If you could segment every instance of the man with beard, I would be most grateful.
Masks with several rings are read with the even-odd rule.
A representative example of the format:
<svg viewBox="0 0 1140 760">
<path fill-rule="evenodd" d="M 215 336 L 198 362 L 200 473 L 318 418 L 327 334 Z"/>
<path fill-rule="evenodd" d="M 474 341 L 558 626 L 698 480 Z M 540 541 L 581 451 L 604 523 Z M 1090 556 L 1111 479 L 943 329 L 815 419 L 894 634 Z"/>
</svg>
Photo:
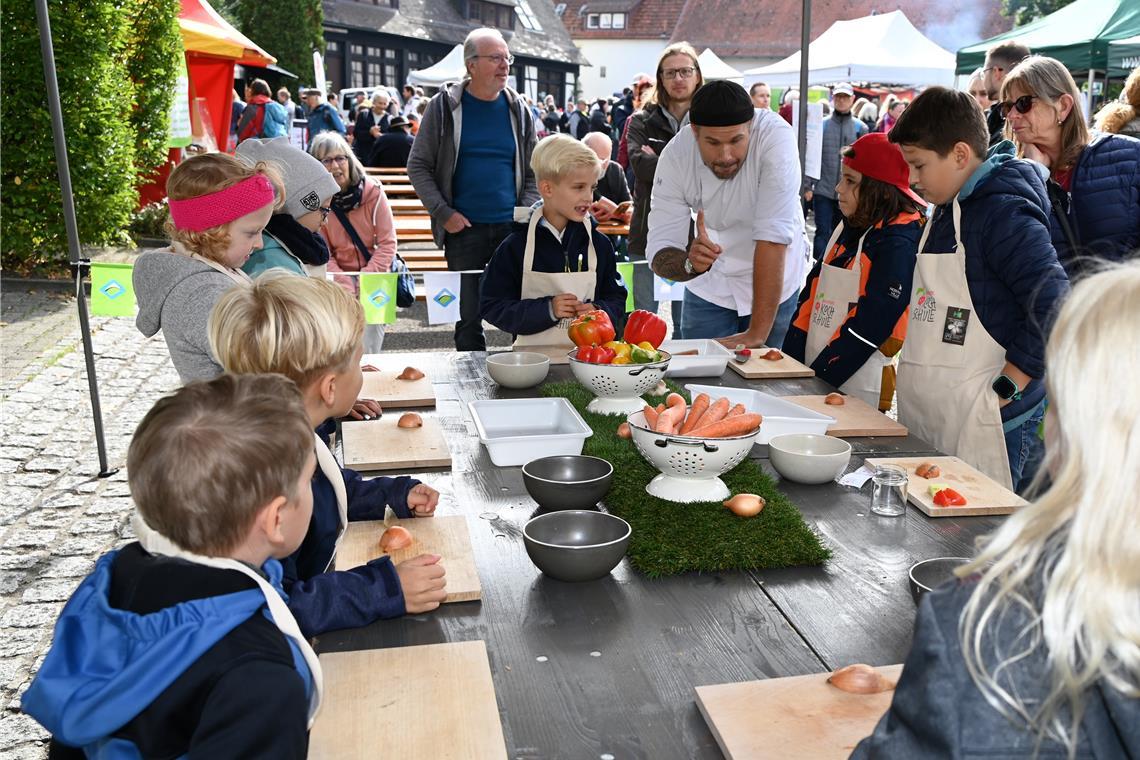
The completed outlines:
<svg viewBox="0 0 1140 760">
<path fill-rule="evenodd" d="M 987 126 L 990 135 L 989 146 L 993 147 L 1004 139 L 1005 119 L 1001 111 L 1001 104 L 999 100 L 1001 85 L 1006 75 L 1020 62 L 1031 55 L 1030 48 L 1016 41 L 1007 41 L 996 45 L 987 51 L 982 71 L 983 85 L 992 104 L 987 112 Z"/>
<path fill-rule="evenodd" d="M 819 179 L 810 182 L 804 199 L 811 203 L 815 219 L 815 235 L 813 243 L 813 254 L 816 261 L 821 260 L 825 252 L 826 245 L 839 222 L 841 216 L 838 204 L 836 187 L 839 181 L 842 150 L 853 143 L 868 130 L 860 120 L 852 117 L 853 92 L 849 83 L 835 85 L 833 92 L 833 112 L 823 121 L 822 140 L 822 156 Z"/>
<path fill-rule="evenodd" d="M 748 94 L 739 84 L 715 80 L 696 91 L 689 112 L 690 129 L 681 130 L 660 155 L 653 190 L 647 251 L 653 271 L 664 278 L 686 282 L 682 322 L 684 338 L 718 338 L 725 346 L 780 347 L 791 320 L 810 257 L 799 198 L 800 168 L 793 129 L 774 112 L 755 110 Z M 696 237 L 689 242 L 690 218 L 696 215 Z"/>
</svg>

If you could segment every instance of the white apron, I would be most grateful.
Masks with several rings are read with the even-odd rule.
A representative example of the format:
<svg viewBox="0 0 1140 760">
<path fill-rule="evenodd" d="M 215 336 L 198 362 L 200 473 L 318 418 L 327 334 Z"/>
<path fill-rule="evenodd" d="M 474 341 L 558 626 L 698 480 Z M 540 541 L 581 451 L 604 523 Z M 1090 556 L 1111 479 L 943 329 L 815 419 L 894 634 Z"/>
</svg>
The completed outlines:
<svg viewBox="0 0 1140 760">
<path fill-rule="evenodd" d="M 348 522 L 347 509 L 347 495 L 342 473 L 334 456 L 325 443 L 320 437 L 315 435 L 315 450 L 318 467 L 323 473 L 332 485 L 337 501 L 339 524 L 338 534 L 331 557 L 323 572 L 329 572 L 334 565 L 337 552 L 345 534 Z"/>
<path fill-rule="evenodd" d="M 809 329 L 807 334 L 805 359 L 808 365 L 812 364 L 821 352 L 830 342 L 847 318 L 851 304 L 858 302 L 861 273 L 861 252 L 868 230 L 859 240 L 855 255 L 853 267 L 849 269 L 824 263 L 820 271 Z M 866 402 L 875 409 L 879 409 L 883 369 L 892 364 L 892 358 L 886 356 L 877 348 L 864 363 L 839 389 Z M 826 249 L 829 254 L 845 228 L 845 224 L 841 222 L 829 241 Z"/>
<path fill-rule="evenodd" d="M 308 709 L 308 728 L 312 728 L 315 718 L 319 711 L 323 689 L 322 671 L 318 658 L 308 641 L 302 634 L 296 621 L 280 593 L 259 573 L 244 563 L 234 559 L 207 557 L 187 552 L 149 526 L 136 511 L 132 516 L 132 528 L 141 546 L 149 553 L 182 559 L 201 565 L 223 569 L 235 570 L 255 581 L 266 600 L 272 621 L 281 632 L 297 646 L 310 671 L 313 687 Z"/>
<path fill-rule="evenodd" d="M 899 421 L 945 453 L 958 456 L 1005 487 L 1013 489 L 997 394 L 992 391 L 992 381 L 1001 373 L 1005 363 L 1005 349 L 992 338 L 981 323 L 971 299 L 965 273 L 965 248 L 961 241 L 959 204 L 956 197 L 952 205 L 956 250 L 952 253 L 922 253 L 933 224 L 927 224 L 920 240 L 910 303 L 907 336 L 900 358 L 897 381 Z"/>
<path fill-rule="evenodd" d="M 597 259 L 592 238 L 592 227 L 588 217 L 583 223 L 587 232 L 588 244 L 586 260 L 586 271 L 553 273 L 533 271 L 536 228 L 543 214 L 535 208 L 529 221 L 522 268 L 522 280 L 520 298 L 525 299 L 537 299 L 563 293 L 572 293 L 582 302 L 593 301 L 597 285 Z M 574 345 L 567 335 L 568 320 L 563 319 L 555 326 L 535 334 L 517 336 L 512 347 L 541 346 L 571 349 Z"/>
</svg>

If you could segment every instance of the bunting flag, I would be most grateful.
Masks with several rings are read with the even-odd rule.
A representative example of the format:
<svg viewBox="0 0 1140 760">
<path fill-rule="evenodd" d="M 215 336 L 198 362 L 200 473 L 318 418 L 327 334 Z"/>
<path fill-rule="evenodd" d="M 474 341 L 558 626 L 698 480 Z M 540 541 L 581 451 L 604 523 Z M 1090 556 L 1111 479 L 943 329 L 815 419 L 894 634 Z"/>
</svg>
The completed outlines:
<svg viewBox="0 0 1140 760">
<path fill-rule="evenodd" d="M 397 273 L 370 273 L 360 275 L 360 301 L 364 309 L 366 324 L 391 324 L 395 322 L 396 314 L 397 280 Z"/>
<path fill-rule="evenodd" d="M 631 262 L 618 262 L 617 268 L 627 292 L 627 296 L 625 306 L 625 311 L 629 313 L 635 310 L 633 283 L 634 281 L 634 264 Z"/>
<path fill-rule="evenodd" d="M 129 263 L 114 263 L 92 262 L 90 266 L 91 286 L 91 299 L 90 306 L 91 314 L 95 316 L 134 316 L 136 312 L 136 301 L 132 283 L 132 275 L 133 265 Z"/>
<path fill-rule="evenodd" d="M 457 272 L 423 272 L 428 323 L 432 325 L 455 323 L 460 320 L 460 302 L 461 274 Z"/>
<path fill-rule="evenodd" d="M 654 299 L 658 301 L 681 301 L 684 297 L 685 287 L 684 283 L 663 278 L 658 275 L 654 274 Z"/>
</svg>

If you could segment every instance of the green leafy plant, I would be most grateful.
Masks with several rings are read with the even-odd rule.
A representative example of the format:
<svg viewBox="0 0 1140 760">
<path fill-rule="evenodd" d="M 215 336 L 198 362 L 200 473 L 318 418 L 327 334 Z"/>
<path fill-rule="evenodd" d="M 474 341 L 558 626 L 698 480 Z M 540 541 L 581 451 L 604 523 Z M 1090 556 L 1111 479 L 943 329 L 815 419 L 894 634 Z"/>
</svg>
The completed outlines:
<svg viewBox="0 0 1140 760">
<path fill-rule="evenodd" d="M 129 230 L 133 237 L 167 238 L 167 233 L 164 227 L 169 215 L 167 204 L 159 202 L 155 202 L 142 207 L 131 214 Z"/>
<path fill-rule="evenodd" d="M 129 40 L 125 52 L 126 69 L 134 87 L 134 105 L 130 117 L 130 125 L 135 137 L 135 165 L 139 183 L 151 181 L 155 173 L 167 160 L 171 110 L 175 93 L 174 86 L 184 52 L 178 21 L 181 5 L 180 0 L 133 0 L 134 8 Z"/>
<path fill-rule="evenodd" d="M 269 3 L 262 0 L 225 0 L 219 9 L 241 32 L 257 42 L 261 47 L 277 58 L 277 66 L 298 75 L 304 83 L 312 77 L 314 50 L 324 52 L 322 0 L 275 0 Z M 281 82 L 281 77 L 274 77 L 269 83 L 275 85 Z"/>
</svg>

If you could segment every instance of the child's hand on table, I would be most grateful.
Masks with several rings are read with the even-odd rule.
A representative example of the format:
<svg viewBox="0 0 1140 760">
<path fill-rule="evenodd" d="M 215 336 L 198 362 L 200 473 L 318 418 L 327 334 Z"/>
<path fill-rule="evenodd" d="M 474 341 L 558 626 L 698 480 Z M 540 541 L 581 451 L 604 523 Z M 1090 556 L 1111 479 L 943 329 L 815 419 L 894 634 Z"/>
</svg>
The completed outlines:
<svg viewBox="0 0 1140 760">
<path fill-rule="evenodd" d="M 358 399 L 346 417 L 352 420 L 363 420 L 378 419 L 382 414 L 382 409 L 378 402 L 372 399 Z"/>
<path fill-rule="evenodd" d="M 433 515 L 439 500 L 439 492 L 425 484 L 419 483 L 410 490 L 407 497 L 407 504 L 414 517 L 429 517 Z"/>
<path fill-rule="evenodd" d="M 432 554 L 422 554 L 395 565 L 405 599 L 406 613 L 413 614 L 431 611 L 438 607 L 446 597 L 446 583 L 444 566 L 438 564 L 441 556 Z"/>
<path fill-rule="evenodd" d="M 556 319 L 571 318 L 577 316 L 579 301 L 577 296 L 569 293 L 562 293 L 552 297 L 552 309 Z"/>
</svg>

